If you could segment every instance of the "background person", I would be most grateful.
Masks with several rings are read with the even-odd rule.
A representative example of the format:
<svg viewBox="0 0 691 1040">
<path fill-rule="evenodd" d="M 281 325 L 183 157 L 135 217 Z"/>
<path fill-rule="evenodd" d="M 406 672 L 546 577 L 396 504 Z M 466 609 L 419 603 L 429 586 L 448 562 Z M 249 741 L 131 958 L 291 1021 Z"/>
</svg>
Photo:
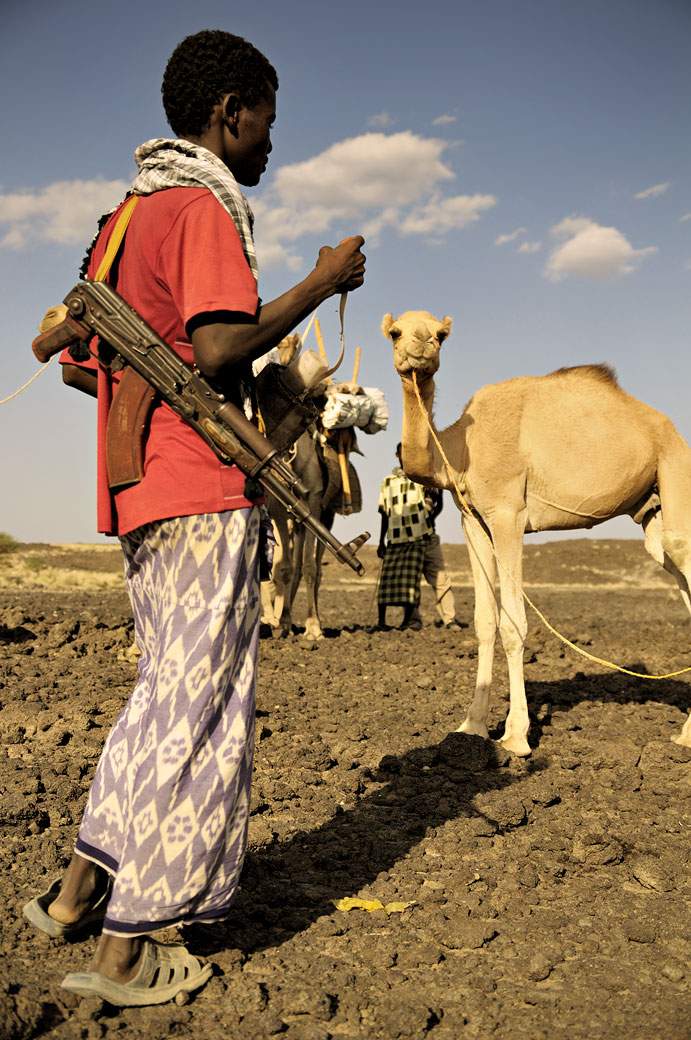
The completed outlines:
<svg viewBox="0 0 691 1040">
<path fill-rule="evenodd" d="M 386 612 L 388 606 L 403 606 L 404 612 L 400 630 L 420 630 L 422 621 L 413 617 L 420 600 L 420 587 L 427 539 L 431 531 L 424 496 L 425 489 L 408 478 L 401 467 L 401 443 L 395 451 L 399 464 L 381 483 L 378 509 L 381 517 L 380 535 L 377 555 L 383 560 L 378 585 L 378 628 L 386 630 Z"/>
</svg>

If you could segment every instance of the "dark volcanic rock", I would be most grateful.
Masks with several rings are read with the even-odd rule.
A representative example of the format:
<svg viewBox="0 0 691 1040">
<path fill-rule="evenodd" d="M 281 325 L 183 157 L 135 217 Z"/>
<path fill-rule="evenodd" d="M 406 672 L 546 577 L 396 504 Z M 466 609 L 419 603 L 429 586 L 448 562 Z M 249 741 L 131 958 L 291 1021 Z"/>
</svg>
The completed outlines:
<svg viewBox="0 0 691 1040">
<path fill-rule="evenodd" d="M 518 761 L 493 741 L 453 732 L 463 720 L 475 683 L 476 649 L 472 628 L 452 633 L 436 627 L 428 588 L 423 589 L 421 632 L 370 632 L 374 585 L 359 585 L 335 563 L 327 564 L 320 602 L 329 637 L 306 653 L 299 636 L 261 639 L 254 785 L 249 845 L 240 891 L 228 922 L 184 931 L 187 946 L 218 964 L 218 975 L 186 1006 L 118 1010 L 80 1002 L 58 986 L 65 973 L 87 967 L 96 938 L 77 943 L 51 940 L 28 927 L 20 907 L 59 875 L 69 855 L 103 740 L 135 681 L 136 665 L 125 653 L 133 639 L 125 593 L 0 589 L 0 949 L 5 970 L 0 991 L 0 1040 L 109 1040 L 311 1038 L 322 1040 L 485 1040 L 486 1036 L 516 1040 L 680 1040 L 687 1036 L 691 943 L 688 932 L 691 750 L 670 742 L 689 710 L 689 675 L 658 681 L 623 676 L 566 649 L 530 616 L 526 673 L 533 756 Z M 639 543 L 573 541 L 528 547 L 525 570 L 539 608 L 567 635 L 599 656 L 654 675 L 672 671 L 688 660 L 688 618 Z M 460 547 L 445 547 L 461 620 L 472 620 L 472 600 L 467 553 Z M 500 737 L 508 705 L 505 661 L 498 645 L 489 728 Z M 380 901 L 388 910 L 338 910 L 334 902 L 348 896 Z M 89 551 L 74 549 L 71 560 L 84 564 Z M 378 573 L 375 557 L 364 555 L 370 574 Z"/>
</svg>

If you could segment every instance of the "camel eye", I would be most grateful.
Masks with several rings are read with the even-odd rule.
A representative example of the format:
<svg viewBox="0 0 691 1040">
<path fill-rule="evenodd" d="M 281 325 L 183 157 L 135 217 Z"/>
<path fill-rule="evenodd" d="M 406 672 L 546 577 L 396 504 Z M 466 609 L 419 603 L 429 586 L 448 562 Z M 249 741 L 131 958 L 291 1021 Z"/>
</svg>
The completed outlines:
<svg viewBox="0 0 691 1040">
<path fill-rule="evenodd" d="M 390 335 L 391 340 L 395 342 L 401 335 L 401 331 L 395 328 L 391 328 L 389 332 L 389 337 Z"/>
<path fill-rule="evenodd" d="M 441 330 L 437 333 L 437 338 L 440 345 L 447 337 L 448 333 L 442 330 Z"/>
</svg>

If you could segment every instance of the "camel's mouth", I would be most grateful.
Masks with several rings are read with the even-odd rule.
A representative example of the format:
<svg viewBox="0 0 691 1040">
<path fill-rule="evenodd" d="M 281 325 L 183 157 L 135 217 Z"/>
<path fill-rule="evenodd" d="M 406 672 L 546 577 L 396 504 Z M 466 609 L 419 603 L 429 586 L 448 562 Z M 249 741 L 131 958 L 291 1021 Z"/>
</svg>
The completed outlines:
<svg viewBox="0 0 691 1040">
<path fill-rule="evenodd" d="M 439 369 L 439 355 L 437 350 L 430 354 L 425 350 L 416 356 L 394 345 L 394 363 L 399 375 L 410 375 L 415 371 L 418 375 L 430 377 Z"/>
</svg>

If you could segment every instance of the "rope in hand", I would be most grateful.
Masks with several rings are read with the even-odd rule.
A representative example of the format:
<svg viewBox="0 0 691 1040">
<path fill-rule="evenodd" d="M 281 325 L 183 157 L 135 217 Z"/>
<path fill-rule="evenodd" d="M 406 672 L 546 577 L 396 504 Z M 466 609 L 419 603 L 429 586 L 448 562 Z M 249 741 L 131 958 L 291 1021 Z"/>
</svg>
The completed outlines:
<svg viewBox="0 0 691 1040">
<path fill-rule="evenodd" d="M 45 371 L 54 360 L 57 355 L 53 355 L 47 363 L 43 364 L 33 376 L 22 386 L 13 393 L 6 397 L 0 400 L 0 405 L 8 402 L 19 395 L 22 392 L 36 379 L 40 376 L 43 371 Z"/>
<path fill-rule="evenodd" d="M 575 644 L 555 629 L 531 600 L 521 586 L 500 560 L 490 537 L 482 526 L 464 498 L 446 455 L 424 405 L 417 382 L 417 373 L 413 370 L 412 375 L 413 385 L 420 409 L 441 456 L 448 474 L 453 484 L 463 512 L 476 523 L 490 547 L 498 565 L 509 578 L 517 590 L 549 631 L 563 643 L 582 656 L 592 661 L 631 676 L 645 679 L 660 680 L 672 678 L 691 671 L 691 666 L 661 675 L 653 675 L 635 672 L 617 664 L 593 655 Z"/>
</svg>

